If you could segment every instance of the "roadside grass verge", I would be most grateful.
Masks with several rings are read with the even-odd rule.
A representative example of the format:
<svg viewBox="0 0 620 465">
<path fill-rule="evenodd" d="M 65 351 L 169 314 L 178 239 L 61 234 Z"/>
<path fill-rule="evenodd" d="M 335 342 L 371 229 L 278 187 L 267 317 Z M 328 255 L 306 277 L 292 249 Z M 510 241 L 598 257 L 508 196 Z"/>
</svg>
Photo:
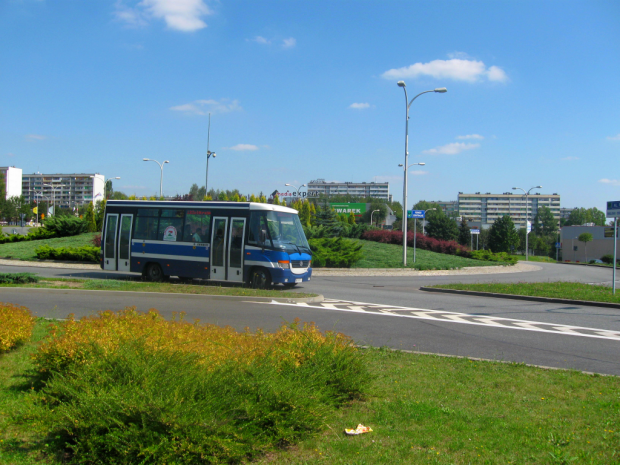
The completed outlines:
<svg viewBox="0 0 620 465">
<path fill-rule="evenodd" d="M 618 462 L 618 445 L 620 441 L 620 378 L 608 376 L 589 375 L 574 371 L 540 369 L 519 364 L 481 361 L 407 353 L 382 349 L 365 349 L 362 354 L 373 381 L 367 383 L 368 399 L 351 401 L 342 408 L 323 412 L 321 426 L 308 428 L 290 448 L 258 448 L 254 463 L 285 464 L 327 463 L 342 464 L 400 464 L 423 463 L 448 464 L 568 463 L 609 464 Z M 33 363 L 30 355 L 54 323 L 38 319 L 32 342 L 0 357 L 0 462 L 15 465 L 59 465 L 77 457 L 59 457 L 47 452 L 54 445 L 39 417 L 36 402 L 41 394 L 31 382 Z M 348 437 L 343 434 L 344 428 L 355 428 L 359 422 L 371 427 L 373 432 L 359 436 Z M 208 459 L 178 463 L 214 463 Z M 164 463 L 154 458 L 150 463 Z"/>
<path fill-rule="evenodd" d="M 529 261 L 535 262 L 552 263 L 558 263 L 556 260 L 547 256 L 535 256 L 529 255 L 528 260 Z M 520 261 L 525 261 L 525 255 L 518 255 L 514 254 L 510 256 L 517 258 L 516 259 Z"/>
<path fill-rule="evenodd" d="M 295 298 L 314 297 L 318 294 L 287 291 L 276 289 L 262 290 L 236 286 L 224 286 L 209 284 L 185 284 L 180 281 L 154 282 L 146 282 L 135 280 L 85 279 L 55 278 L 38 277 L 38 281 L 24 284 L 0 284 L 0 288 L 7 287 L 41 288 L 58 289 L 76 289 L 138 292 L 169 293 L 226 296 L 271 297 Z"/>
<path fill-rule="evenodd" d="M 38 260 L 35 251 L 36 248 L 42 245 L 47 245 L 51 247 L 71 247 L 92 246 L 92 239 L 100 233 L 86 233 L 75 236 L 47 239 L 22 242 L 10 243 L 0 245 L 0 258 L 23 260 L 31 261 Z"/>
<path fill-rule="evenodd" d="M 407 268 L 430 269 L 435 269 L 439 270 L 450 269 L 457 269 L 465 267 L 488 266 L 501 266 L 503 263 L 488 261 L 476 260 L 453 255 L 444 254 L 418 249 L 416 251 L 416 264 L 413 263 L 413 248 L 408 246 L 407 251 Z M 358 239 L 356 240 L 363 245 L 362 251 L 364 255 L 362 259 L 355 263 L 351 268 L 403 268 L 403 250 L 402 246 Z"/>
<path fill-rule="evenodd" d="M 551 282 L 525 283 L 487 283 L 465 284 L 458 283 L 434 285 L 429 287 L 437 288 L 474 291 L 504 294 L 580 300 L 598 302 L 603 302 L 620 303 L 620 294 L 613 295 L 611 287 L 574 282 Z"/>
</svg>

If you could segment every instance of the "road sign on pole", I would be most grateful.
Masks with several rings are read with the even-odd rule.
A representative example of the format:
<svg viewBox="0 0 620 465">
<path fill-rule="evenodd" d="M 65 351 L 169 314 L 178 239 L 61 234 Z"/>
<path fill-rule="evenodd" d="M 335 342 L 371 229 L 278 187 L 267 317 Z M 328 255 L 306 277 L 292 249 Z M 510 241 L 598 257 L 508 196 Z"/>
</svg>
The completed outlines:
<svg viewBox="0 0 620 465">
<path fill-rule="evenodd" d="M 423 210 L 407 210 L 407 218 L 410 219 L 415 218 L 419 218 L 421 219 L 425 218 L 425 211 Z"/>
<path fill-rule="evenodd" d="M 606 217 L 609 218 L 615 218 L 620 217 L 620 201 L 608 201 L 607 204 L 607 208 Z"/>
<path fill-rule="evenodd" d="M 478 229 L 471 229 L 470 232 L 472 235 L 478 235 L 480 234 L 480 230 Z"/>
</svg>

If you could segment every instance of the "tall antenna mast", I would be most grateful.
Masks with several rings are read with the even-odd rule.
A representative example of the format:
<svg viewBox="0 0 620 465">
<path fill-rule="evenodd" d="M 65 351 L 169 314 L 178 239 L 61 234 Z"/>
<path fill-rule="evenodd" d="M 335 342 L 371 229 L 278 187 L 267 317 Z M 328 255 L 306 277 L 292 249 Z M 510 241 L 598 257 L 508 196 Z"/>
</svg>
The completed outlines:
<svg viewBox="0 0 620 465">
<path fill-rule="evenodd" d="M 208 133 L 207 154 L 206 170 L 205 185 L 205 198 L 208 194 L 208 173 L 209 159 L 211 156 L 216 157 L 216 154 L 211 152 L 210 149 L 210 118 L 211 114 L 209 112 Z"/>
</svg>

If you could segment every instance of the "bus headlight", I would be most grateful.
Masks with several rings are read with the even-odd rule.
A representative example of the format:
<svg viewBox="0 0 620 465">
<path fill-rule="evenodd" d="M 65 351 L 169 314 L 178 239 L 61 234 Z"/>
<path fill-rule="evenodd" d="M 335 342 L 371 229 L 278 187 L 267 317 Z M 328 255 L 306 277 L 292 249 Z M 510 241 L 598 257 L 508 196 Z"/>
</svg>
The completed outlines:
<svg viewBox="0 0 620 465">
<path fill-rule="evenodd" d="M 290 261 L 286 260 L 279 260 L 276 265 L 282 269 L 290 269 Z"/>
</svg>

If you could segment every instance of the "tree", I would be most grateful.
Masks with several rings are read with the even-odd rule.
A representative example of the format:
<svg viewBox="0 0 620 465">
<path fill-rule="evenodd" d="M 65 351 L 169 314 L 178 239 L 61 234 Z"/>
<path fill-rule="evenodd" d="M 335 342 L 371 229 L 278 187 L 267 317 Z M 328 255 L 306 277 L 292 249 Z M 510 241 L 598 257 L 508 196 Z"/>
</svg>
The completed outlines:
<svg viewBox="0 0 620 465">
<path fill-rule="evenodd" d="M 556 219 L 554 217 L 552 212 L 549 207 L 541 206 L 538 211 L 534 219 L 534 234 L 539 235 L 546 236 L 557 232 L 558 228 Z"/>
<path fill-rule="evenodd" d="M 572 210 L 567 221 L 565 223 L 566 226 L 577 225 L 582 225 L 586 223 L 593 223 L 598 226 L 604 226 L 606 221 L 606 217 L 605 213 L 599 210 L 595 207 L 589 209 L 581 208 L 576 208 Z"/>
<path fill-rule="evenodd" d="M 356 220 L 353 211 L 350 211 L 348 217 L 348 223 L 352 225 L 356 224 Z"/>
<path fill-rule="evenodd" d="M 96 231 L 101 231 L 103 227 L 105 210 L 106 204 L 106 199 L 99 201 L 96 203 L 95 210 L 95 215 Z"/>
<path fill-rule="evenodd" d="M 427 217 L 426 234 L 429 236 L 437 239 L 449 241 L 458 239 L 459 233 L 459 229 L 454 220 L 446 216 L 440 208 L 435 211 L 428 212 Z"/>
<path fill-rule="evenodd" d="M 593 241 L 593 237 L 591 233 L 586 232 L 581 234 L 578 237 L 578 241 L 583 242 L 584 244 L 586 262 L 588 262 L 587 255 L 587 242 Z"/>
<path fill-rule="evenodd" d="M 471 243 L 471 232 L 466 219 L 465 220 L 464 216 L 459 226 L 458 238 L 457 239 L 458 243 L 465 246 L 469 246 Z"/>
<path fill-rule="evenodd" d="M 518 235 L 514 223 L 508 214 L 497 219 L 490 228 L 489 237 L 489 247 L 493 253 L 504 252 L 510 253 L 512 247 L 516 247 L 518 243 Z"/>
<path fill-rule="evenodd" d="M 382 222 L 387 216 L 387 206 L 383 203 L 375 199 L 374 202 L 370 203 L 370 206 L 362 216 L 362 221 L 366 223 L 371 223 L 371 217 L 374 224 L 378 224 Z M 378 209 L 380 211 L 374 211 Z"/>
<path fill-rule="evenodd" d="M 95 209 L 92 203 L 93 202 L 89 203 L 86 211 L 84 219 L 88 226 L 88 231 L 91 232 L 95 232 L 97 231 L 97 227 L 95 217 Z"/>
</svg>

